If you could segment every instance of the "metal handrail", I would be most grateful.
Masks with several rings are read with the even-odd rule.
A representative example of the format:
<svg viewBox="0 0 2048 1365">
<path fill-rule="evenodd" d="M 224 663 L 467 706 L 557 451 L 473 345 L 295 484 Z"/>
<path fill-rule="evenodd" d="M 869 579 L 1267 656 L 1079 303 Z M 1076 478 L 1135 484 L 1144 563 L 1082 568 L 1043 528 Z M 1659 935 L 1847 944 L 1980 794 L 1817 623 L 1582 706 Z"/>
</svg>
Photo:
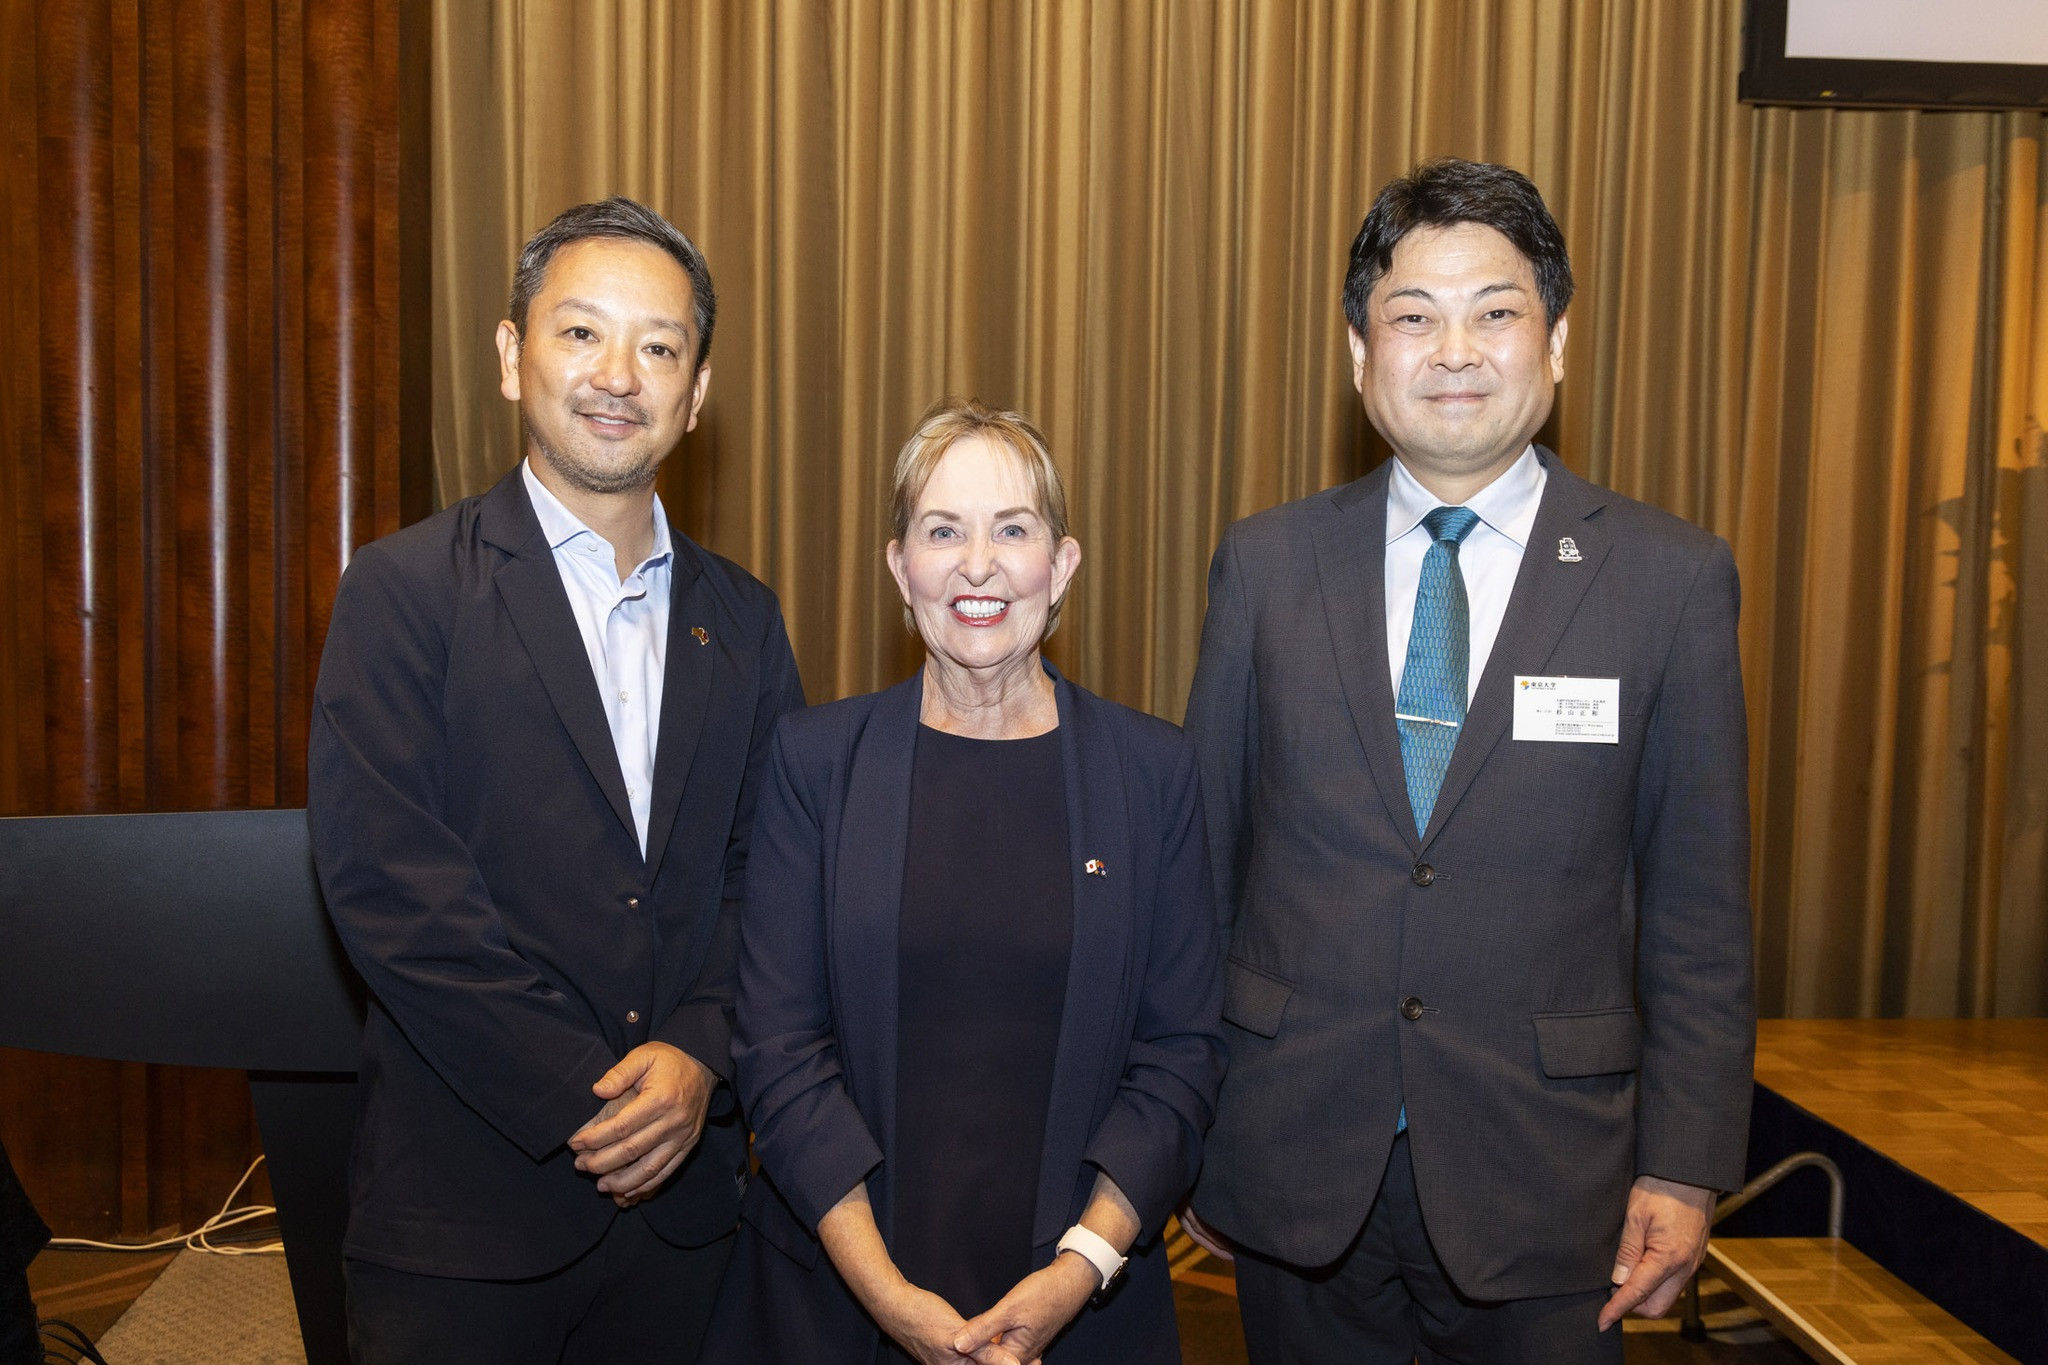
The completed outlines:
<svg viewBox="0 0 2048 1365">
<path fill-rule="evenodd" d="M 1717 1204 L 1712 1221 L 1717 1224 L 1776 1185 L 1792 1172 L 1803 1167 L 1818 1167 L 1827 1175 L 1830 1185 L 1828 1237 L 1839 1239 L 1842 1235 L 1845 1191 L 1844 1178 L 1838 1166 L 1822 1153 L 1808 1151 L 1795 1154 L 1780 1161 Z"/>
<path fill-rule="evenodd" d="M 1717 1224 L 1775 1186 L 1791 1173 L 1805 1167 L 1818 1167 L 1828 1177 L 1830 1188 L 1827 1234 L 1832 1239 L 1841 1239 L 1844 1218 L 1845 1182 L 1839 1167 L 1828 1156 L 1808 1150 L 1783 1159 L 1744 1185 L 1742 1189 L 1718 1201 L 1711 1222 Z M 1686 1307 L 1680 1325 L 1680 1336 L 1685 1340 L 1697 1342 L 1706 1340 L 1707 1333 L 1700 1313 L 1698 1275 L 1696 1271 L 1689 1281 L 1686 1293 Z"/>
</svg>

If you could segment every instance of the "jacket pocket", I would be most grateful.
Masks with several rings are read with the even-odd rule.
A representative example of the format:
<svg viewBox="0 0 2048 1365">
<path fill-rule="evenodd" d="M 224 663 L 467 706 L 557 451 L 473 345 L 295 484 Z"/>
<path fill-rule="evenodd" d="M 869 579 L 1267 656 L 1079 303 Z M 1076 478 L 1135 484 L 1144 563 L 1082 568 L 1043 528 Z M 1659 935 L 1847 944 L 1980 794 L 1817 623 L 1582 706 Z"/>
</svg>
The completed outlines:
<svg viewBox="0 0 2048 1365">
<path fill-rule="evenodd" d="M 1291 982 L 1251 966 L 1233 956 L 1226 959 L 1223 1018 L 1243 1029 L 1270 1039 L 1277 1034 L 1286 1004 L 1294 989 Z"/>
<path fill-rule="evenodd" d="M 1556 1080 L 1636 1071 L 1641 1061 L 1641 1031 L 1635 1012 L 1632 1007 L 1533 1015 L 1543 1074 Z"/>
</svg>

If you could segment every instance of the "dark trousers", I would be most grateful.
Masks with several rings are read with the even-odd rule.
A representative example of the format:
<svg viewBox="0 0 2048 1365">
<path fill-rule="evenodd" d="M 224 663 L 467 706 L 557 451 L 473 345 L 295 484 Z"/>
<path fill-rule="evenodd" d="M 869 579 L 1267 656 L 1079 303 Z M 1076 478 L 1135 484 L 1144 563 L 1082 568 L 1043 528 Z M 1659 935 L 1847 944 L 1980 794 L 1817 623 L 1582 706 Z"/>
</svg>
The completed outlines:
<svg viewBox="0 0 2048 1365">
<path fill-rule="evenodd" d="M 1487 1303 L 1466 1299 L 1452 1284 L 1429 1242 L 1416 1192 L 1407 1134 L 1396 1138 L 1381 1189 L 1357 1240 L 1334 1265 L 1314 1268 L 1296 1267 L 1240 1251 L 1235 1276 L 1251 1365 L 1549 1365 L 1619 1365 L 1623 1357 L 1620 1326 L 1601 1334 L 1596 1317 L 1610 1295 L 1605 1287 L 1558 1297 Z"/>
<path fill-rule="evenodd" d="M 345 1263 L 351 1360 L 363 1365 L 694 1365 L 734 1240 L 729 1235 L 701 1248 L 677 1248 L 655 1234 L 638 1211 L 622 1212 L 596 1246 L 559 1272 L 519 1281 L 466 1280 L 411 1273 L 352 1259 Z"/>
</svg>

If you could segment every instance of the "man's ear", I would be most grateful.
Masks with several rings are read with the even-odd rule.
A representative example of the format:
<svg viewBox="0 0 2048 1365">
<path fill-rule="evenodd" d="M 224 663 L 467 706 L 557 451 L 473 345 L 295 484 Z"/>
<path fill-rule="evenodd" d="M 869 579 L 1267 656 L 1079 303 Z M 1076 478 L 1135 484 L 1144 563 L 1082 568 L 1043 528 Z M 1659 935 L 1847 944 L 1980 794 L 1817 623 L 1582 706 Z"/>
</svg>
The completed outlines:
<svg viewBox="0 0 2048 1365">
<path fill-rule="evenodd" d="M 509 400 L 518 401 L 521 396 L 518 368 L 523 342 L 520 332 L 508 318 L 498 324 L 495 337 L 501 368 L 501 395 Z"/>
<path fill-rule="evenodd" d="M 1563 360 L 1568 328 L 1568 317 L 1560 315 L 1551 328 L 1549 343 L 1549 361 L 1554 384 L 1562 382 L 1565 373 Z"/>
<path fill-rule="evenodd" d="M 1362 396 L 1364 391 L 1367 360 L 1367 342 L 1356 326 L 1347 328 L 1349 344 L 1353 362 L 1353 379 L 1354 387 Z"/>
<path fill-rule="evenodd" d="M 700 366 L 694 379 L 689 413 L 685 428 L 686 432 L 693 431 L 698 421 L 699 412 L 707 394 L 711 378 L 711 367 L 708 361 Z"/>
</svg>

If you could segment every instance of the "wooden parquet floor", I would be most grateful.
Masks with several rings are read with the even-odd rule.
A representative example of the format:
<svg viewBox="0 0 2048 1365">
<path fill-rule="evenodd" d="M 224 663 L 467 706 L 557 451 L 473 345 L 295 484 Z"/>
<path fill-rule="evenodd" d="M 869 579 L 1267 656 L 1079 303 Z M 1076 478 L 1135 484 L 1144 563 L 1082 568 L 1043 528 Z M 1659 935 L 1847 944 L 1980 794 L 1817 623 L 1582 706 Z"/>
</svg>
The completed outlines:
<svg viewBox="0 0 2048 1365">
<path fill-rule="evenodd" d="M 1967 1365 L 2017 1365 L 2014 1360 L 1843 1241 L 1825 1238 L 1716 1240 L 1709 1248 L 1708 1265 L 1769 1313 L 1817 1361 L 1861 1365 L 1916 1365 L 1920 1362 L 1961 1362 Z"/>
<path fill-rule="evenodd" d="M 1762 1085 L 2043 1246 L 2048 1246 L 2048 1019 L 2010 1020 L 1765 1020 L 1759 1026 L 1756 1079 Z"/>
</svg>

